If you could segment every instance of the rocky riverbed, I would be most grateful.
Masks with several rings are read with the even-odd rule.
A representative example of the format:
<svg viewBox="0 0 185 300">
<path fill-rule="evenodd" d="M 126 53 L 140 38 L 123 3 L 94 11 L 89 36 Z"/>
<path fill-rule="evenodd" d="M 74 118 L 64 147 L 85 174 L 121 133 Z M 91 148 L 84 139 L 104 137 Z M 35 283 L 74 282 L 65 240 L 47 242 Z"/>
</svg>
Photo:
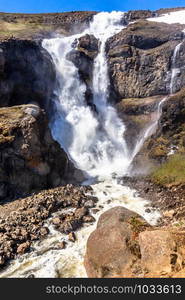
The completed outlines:
<svg viewBox="0 0 185 300">
<path fill-rule="evenodd" d="M 51 190 L 43 191 L 27 198 L 23 199 L 18 199 L 14 202 L 1 204 L 0 209 L 0 269 L 10 260 L 31 250 L 32 242 L 35 241 L 44 239 L 50 232 L 48 226 L 45 226 L 45 222 L 49 217 L 56 230 L 67 235 L 70 241 L 75 242 L 75 231 L 81 227 L 85 223 L 94 222 L 95 220 L 89 213 L 89 208 L 93 208 L 96 204 L 98 198 L 85 194 L 92 192 L 92 188 L 87 186 L 85 187 L 81 187 L 70 185 L 69 185 Z M 56 249 L 61 249 L 66 247 L 66 242 L 61 240 L 61 242 L 56 245 Z M 57 217 L 51 217 L 54 212 L 60 212 Z M 70 209 L 71 207 L 72 211 L 66 213 L 65 208 Z"/>
</svg>

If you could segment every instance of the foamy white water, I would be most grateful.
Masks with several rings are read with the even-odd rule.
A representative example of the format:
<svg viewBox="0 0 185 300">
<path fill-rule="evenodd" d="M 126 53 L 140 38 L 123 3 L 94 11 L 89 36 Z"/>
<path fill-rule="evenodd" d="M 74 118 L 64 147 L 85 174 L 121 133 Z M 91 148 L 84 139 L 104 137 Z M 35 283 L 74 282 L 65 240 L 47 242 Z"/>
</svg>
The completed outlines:
<svg viewBox="0 0 185 300">
<path fill-rule="evenodd" d="M 102 179 L 111 178 L 113 173 L 120 175 L 125 174 L 130 164 L 130 159 L 128 149 L 123 137 L 125 126 L 119 118 L 115 110 L 107 101 L 109 93 L 109 81 L 105 49 L 105 44 L 108 38 L 117 33 L 124 27 L 121 23 L 125 13 L 119 12 L 108 13 L 104 12 L 96 15 L 88 28 L 83 33 L 67 37 L 44 40 L 43 47 L 51 54 L 57 70 L 58 88 L 56 91 L 56 112 L 51 121 L 51 128 L 53 136 L 62 146 L 79 169 L 84 171 L 87 176 L 92 177 L 97 177 Z M 100 45 L 98 54 L 94 62 L 93 79 L 93 101 L 96 107 L 97 114 L 93 112 L 86 102 L 85 97 L 86 86 L 80 81 L 77 68 L 66 57 L 72 49 L 72 44 L 76 39 L 86 34 L 93 34 L 99 41 Z"/>
</svg>

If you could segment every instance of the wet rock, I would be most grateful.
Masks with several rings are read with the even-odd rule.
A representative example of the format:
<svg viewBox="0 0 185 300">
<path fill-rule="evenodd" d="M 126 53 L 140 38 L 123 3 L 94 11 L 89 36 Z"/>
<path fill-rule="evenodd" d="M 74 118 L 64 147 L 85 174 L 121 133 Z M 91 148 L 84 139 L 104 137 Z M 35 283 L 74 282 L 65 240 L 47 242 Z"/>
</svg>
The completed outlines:
<svg viewBox="0 0 185 300">
<path fill-rule="evenodd" d="M 0 266 L 4 265 L 5 263 L 5 259 L 1 254 L 0 256 Z"/>
<path fill-rule="evenodd" d="M 76 236 L 74 232 L 70 232 L 68 236 L 69 241 L 74 242 L 76 241 Z"/>
<path fill-rule="evenodd" d="M 79 208 L 75 210 L 74 216 L 79 219 L 80 219 L 88 213 L 88 211 L 86 207 L 81 207 L 83 208 Z"/>
<path fill-rule="evenodd" d="M 86 84 L 86 88 L 85 97 L 88 104 L 92 109 L 94 111 L 96 111 L 96 108 L 92 100 L 93 95 L 92 94 L 92 86 L 93 70 L 94 60 L 98 53 L 98 41 L 93 35 L 86 34 L 86 35 L 81 37 L 77 40 L 75 41 L 73 45 L 74 49 L 69 53 L 68 52 L 67 58 L 74 63 L 74 64 L 78 69 L 81 80 Z"/>
<path fill-rule="evenodd" d="M 95 202 L 92 200 L 88 200 L 90 201 L 86 201 L 84 205 L 86 208 L 91 208 L 95 207 Z"/>
<path fill-rule="evenodd" d="M 96 220 L 93 216 L 89 215 L 83 217 L 83 222 L 88 223 L 95 222 Z"/>
<path fill-rule="evenodd" d="M 55 225 L 59 225 L 61 223 L 61 219 L 58 217 L 56 217 L 52 219 L 52 223 Z"/>
<path fill-rule="evenodd" d="M 85 196 L 84 192 L 92 189 L 87 187 L 83 188 L 68 184 L 68 185 L 58 188 L 43 191 L 24 199 L 19 199 L 2 206 L 0 206 L 0 257 L 5 263 L 9 260 L 15 258 L 17 254 L 21 255 L 26 252 L 33 241 L 40 240 L 46 237 L 49 232 L 48 227 L 43 223 L 52 213 L 59 212 L 58 216 L 53 217 L 51 220 L 56 229 L 66 234 L 73 232 L 69 236 L 73 241 L 75 238 L 74 231 L 81 227 L 84 222 L 83 217 L 88 216 L 88 209 L 83 207 L 79 207 L 79 199 L 84 198 L 84 203 L 90 199 L 89 196 Z M 66 213 L 65 210 L 61 214 L 61 210 L 67 206 L 72 208 L 76 208 L 75 212 Z M 56 246 L 61 248 L 65 247 L 65 241 L 62 241 Z M 70 199 L 66 200 L 67 196 Z"/>
<path fill-rule="evenodd" d="M 49 232 L 49 231 L 48 227 L 42 227 L 39 231 L 39 232 L 42 237 L 47 235 Z"/>
<path fill-rule="evenodd" d="M 30 242 L 27 241 L 27 242 L 20 244 L 17 248 L 17 254 L 23 254 L 27 251 L 29 250 L 30 246 Z"/>
<path fill-rule="evenodd" d="M 35 278 L 35 275 L 34 274 L 30 274 L 26 277 L 29 278 Z"/>
<path fill-rule="evenodd" d="M 67 244 L 65 241 L 62 241 L 60 244 L 60 248 L 63 249 L 65 249 Z"/>
<path fill-rule="evenodd" d="M 101 210 L 97 209 L 92 209 L 92 213 L 95 214 L 96 214 Z"/>
</svg>

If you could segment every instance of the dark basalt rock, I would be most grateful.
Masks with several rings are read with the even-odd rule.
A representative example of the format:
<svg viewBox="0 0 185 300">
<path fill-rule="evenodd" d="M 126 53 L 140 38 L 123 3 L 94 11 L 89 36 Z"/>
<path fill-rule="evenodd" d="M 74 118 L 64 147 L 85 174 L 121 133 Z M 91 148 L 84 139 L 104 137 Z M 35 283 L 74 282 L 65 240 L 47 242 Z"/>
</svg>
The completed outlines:
<svg viewBox="0 0 185 300">
<path fill-rule="evenodd" d="M 106 47 L 108 58 L 111 87 L 111 97 L 117 101 L 124 98 L 134 98 L 168 94 L 171 76 L 172 59 L 176 45 L 183 39 L 183 35 L 182 30 L 185 25 L 175 24 L 171 25 L 163 23 L 152 22 L 144 20 L 139 21 L 130 25 L 119 33 L 112 37 L 107 42 Z M 176 82 L 175 92 L 177 91 L 185 84 L 184 77 L 185 64 L 184 61 L 184 43 L 183 43 L 178 54 L 177 61 L 177 67 L 180 67 L 181 71 Z"/>
<path fill-rule="evenodd" d="M 78 69 L 81 80 L 86 84 L 86 91 L 85 95 L 87 103 L 92 107 L 92 110 L 95 110 L 95 107 L 93 106 L 92 99 L 92 86 L 93 68 L 94 60 L 98 53 L 98 40 L 92 35 L 85 34 L 87 35 L 81 37 L 77 40 L 75 41 L 73 45 L 74 49 L 67 55 L 67 58 L 74 63 L 74 64 Z"/>
<path fill-rule="evenodd" d="M 139 19 L 144 19 L 152 17 L 155 17 L 156 16 L 156 12 L 155 12 L 148 10 L 131 10 L 126 13 L 125 18 L 128 22 L 131 22 L 135 21 Z"/>
<path fill-rule="evenodd" d="M 46 107 L 49 101 L 53 91 L 55 82 L 55 70 L 49 55 L 46 50 L 42 48 L 40 44 L 33 41 L 12 39 L 0 43 L 0 107 L 17 105 L 21 104 L 36 103 L 42 107 Z"/>
<path fill-rule="evenodd" d="M 16 197 L 46 188 L 54 187 L 65 183 L 66 182 L 78 181 L 75 173 L 77 170 L 71 162 L 69 163 L 66 153 L 61 148 L 59 144 L 52 139 L 45 112 L 35 105 L 24 105 L 20 106 L 16 106 L 0 109 L 0 171 L 0 200 L 10 199 Z M 81 180 L 83 180 L 83 176 L 81 176 Z"/>
</svg>

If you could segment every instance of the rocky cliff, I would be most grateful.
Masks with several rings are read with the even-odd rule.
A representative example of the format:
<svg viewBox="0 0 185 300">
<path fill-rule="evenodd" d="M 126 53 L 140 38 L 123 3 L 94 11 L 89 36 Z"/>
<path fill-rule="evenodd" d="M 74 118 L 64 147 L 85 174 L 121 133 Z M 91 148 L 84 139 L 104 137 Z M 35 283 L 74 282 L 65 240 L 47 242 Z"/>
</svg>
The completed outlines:
<svg viewBox="0 0 185 300">
<path fill-rule="evenodd" d="M 73 164 L 68 160 L 67 156 L 58 143 L 53 140 L 48 126 L 48 122 L 44 111 L 35 105 L 22 105 L 0 109 L 0 192 L 0 200 L 2 201 L 23 196 L 42 189 L 54 187 L 73 181 L 78 182 L 80 179 L 80 172 L 74 168 Z"/>
</svg>

